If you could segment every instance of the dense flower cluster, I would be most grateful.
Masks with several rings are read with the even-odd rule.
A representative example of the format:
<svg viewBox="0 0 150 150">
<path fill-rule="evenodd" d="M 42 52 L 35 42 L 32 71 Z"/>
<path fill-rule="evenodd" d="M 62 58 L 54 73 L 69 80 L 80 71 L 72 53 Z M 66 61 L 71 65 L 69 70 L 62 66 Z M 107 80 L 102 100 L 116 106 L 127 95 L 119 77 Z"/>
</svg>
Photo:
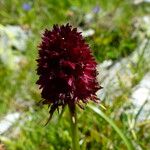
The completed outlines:
<svg viewBox="0 0 150 150">
<path fill-rule="evenodd" d="M 89 46 L 85 42 L 80 32 L 77 32 L 77 30 L 68 24 L 63 26 L 54 25 L 52 30 L 50 31 L 46 29 L 43 35 L 41 44 L 39 46 L 39 57 L 37 60 L 38 65 L 37 72 L 39 76 L 37 83 L 40 87 L 43 100 L 43 104 L 47 104 L 51 107 L 50 110 L 51 115 L 59 106 L 63 106 L 68 105 L 73 112 L 76 103 L 80 106 L 81 102 L 86 103 L 90 100 L 96 101 L 98 100 L 95 95 L 95 92 L 100 88 L 96 80 L 96 63 L 93 58 L 91 54 Z"/>
</svg>

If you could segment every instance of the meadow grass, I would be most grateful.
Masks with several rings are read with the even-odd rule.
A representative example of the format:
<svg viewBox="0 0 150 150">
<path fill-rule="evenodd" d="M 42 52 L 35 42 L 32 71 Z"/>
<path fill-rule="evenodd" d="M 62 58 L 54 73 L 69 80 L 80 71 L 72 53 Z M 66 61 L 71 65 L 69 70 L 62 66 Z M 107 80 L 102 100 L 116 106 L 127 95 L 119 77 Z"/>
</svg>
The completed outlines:
<svg viewBox="0 0 150 150">
<path fill-rule="evenodd" d="M 147 14 L 148 12 L 147 6 L 143 5 L 135 7 L 130 0 L 125 1 L 119 0 L 106 1 L 106 0 L 99 1 L 87 0 L 77 0 L 73 1 L 67 0 L 63 1 L 57 0 L 29 1 L 19 0 L 0 0 L 0 12 L 1 24 L 5 25 L 9 24 L 22 26 L 24 29 L 32 31 L 32 36 L 28 39 L 26 51 L 22 55 L 26 57 L 26 62 L 19 71 L 13 71 L 9 69 L 0 62 L 0 118 L 9 112 L 19 111 L 22 115 L 19 121 L 7 132 L 3 135 L 10 137 L 11 140 L 3 140 L 0 138 L 8 150 L 39 150 L 43 149 L 48 150 L 69 150 L 71 146 L 70 127 L 69 122 L 68 109 L 66 108 L 61 117 L 56 111 L 50 123 L 46 126 L 44 126 L 49 116 L 47 107 L 38 106 L 40 99 L 40 93 L 35 83 L 37 79 L 36 70 L 37 46 L 39 43 L 41 35 L 45 28 L 51 28 L 53 24 L 62 24 L 69 22 L 75 26 L 79 26 L 86 30 L 90 28 L 95 30 L 94 36 L 85 38 L 90 44 L 93 51 L 94 55 L 98 62 L 101 62 L 107 59 L 111 59 L 115 61 L 130 54 L 138 45 L 138 41 L 136 37 L 132 37 L 132 32 L 134 31 L 133 24 L 135 18 Z M 127 148 L 124 142 L 110 124 L 103 118 L 99 116 L 93 111 L 86 106 L 85 110 L 78 109 L 80 145 L 82 150 L 126 150 Z M 135 120 L 131 114 L 130 115 L 126 113 L 127 109 L 132 106 L 129 100 L 131 89 L 127 89 L 126 85 L 120 86 L 120 89 L 127 91 L 112 100 L 112 105 L 108 105 L 104 100 L 102 104 L 108 109 L 104 110 L 100 108 L 115 124 L 128 139 L 135 148 L 136 149 L 139 145 L 143 150 L 147 150 L 150 146 L 149 142 L 150 136 L 150 128 L 148 120 L 141 125 L 135 124 L 137 125 L 132 126 L 131 122 Z M 132 88 L 138 83 L 149 69 L 149 65 L 145 66 L 144 60 L 139 60 L 138 66 L 132 66 L 133 73 L 137 74 L 132 81 Z M 90 13 L 94 15 L 93 19 L 88 23 L 86 23 L 85 16 Z M 99 6 L 101 12 L 98 14 L 93 14 L 92 10 L 95 6 Z M 25 2 L 31 5 L 31 9 L 27 11 L 22 7 Z M 22 105 L 17 101 L 21 98 Z M 24 102 L 30 102 L 27 106 Z M 110 100 L 106 98 L 106 102 Z"/>
</svg>

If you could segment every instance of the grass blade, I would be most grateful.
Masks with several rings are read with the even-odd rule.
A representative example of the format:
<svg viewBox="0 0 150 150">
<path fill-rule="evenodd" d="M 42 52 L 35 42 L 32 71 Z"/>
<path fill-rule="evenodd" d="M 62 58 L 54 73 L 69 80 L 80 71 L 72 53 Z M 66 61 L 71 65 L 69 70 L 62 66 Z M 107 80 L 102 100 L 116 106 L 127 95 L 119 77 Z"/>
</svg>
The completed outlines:
<svg viewBox="0 0 150 150">
<path fill-rule="evenodd" d="M 134 148 L 132 144 L 123 133 L 116 125 L 113 121 L 114 120 L 112 120 L 104 113 L 99 109 L 96 107 L 92 105 L 88 105 L 88 107 L 101 117 L 113 127 L 113 128 L 121 138 L 124 142 L 128 149 L 129 150 L 134 150 Z"/>
</svg>

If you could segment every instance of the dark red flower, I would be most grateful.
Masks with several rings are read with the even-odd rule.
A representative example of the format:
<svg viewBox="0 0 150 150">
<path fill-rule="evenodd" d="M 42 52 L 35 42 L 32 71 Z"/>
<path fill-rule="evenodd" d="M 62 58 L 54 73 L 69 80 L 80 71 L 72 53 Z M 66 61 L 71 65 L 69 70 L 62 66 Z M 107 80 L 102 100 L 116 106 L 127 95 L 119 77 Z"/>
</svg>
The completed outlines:
<svg viewBox="0 0 150 150">
<path fill-rule="evenodd" d="M 96 63 L 94 59 L 91 54 L 89 46 L 85 42 L 80 32 L 77 32 L 77 29 L 67 24 L 66 26 L 62 25 L 63 26 L 54 25 L 52 30 L 50 31 L 46 29 L 44 35 L 43 33 L 42 41 L 39 47 L 39 57 L 37 60 L 38 64 L 37 73 L 39 75 L 39 79 L 37 83 L 42 90 L 41 94 L 43 99 L 43 103 L 51 106 L 50 111 L 51 116 L 57 107 L 61 106 L 65 107 L 63 106 L 69 105 L 69 106 L 73 112 L 76 103 L 80 106 L 80 102 L 87 103 L 89 99 L 95 101 L 99 100 L 96 97 L 95 92 L 100 88 L 96 80 Z"/>
</svg>

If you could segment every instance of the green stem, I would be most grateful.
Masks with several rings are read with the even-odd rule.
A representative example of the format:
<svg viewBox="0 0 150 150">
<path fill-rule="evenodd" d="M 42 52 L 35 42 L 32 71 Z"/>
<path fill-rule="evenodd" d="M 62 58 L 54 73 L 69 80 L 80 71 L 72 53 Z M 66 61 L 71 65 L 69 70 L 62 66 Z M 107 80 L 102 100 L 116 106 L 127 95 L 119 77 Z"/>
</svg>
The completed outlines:
<svg viewBox="0 0 150 150">
<path fill-rule="evenodd" d="M 72 111 L 69 107 L 70 112 L 70 116 L 71 130 L 72 144 L 72 150 L 79 150 L 80 149 L 79 146 L 78 129 L 77 124 L 77 118 L 76 109 L 73 114 Z"/>
</svg>

